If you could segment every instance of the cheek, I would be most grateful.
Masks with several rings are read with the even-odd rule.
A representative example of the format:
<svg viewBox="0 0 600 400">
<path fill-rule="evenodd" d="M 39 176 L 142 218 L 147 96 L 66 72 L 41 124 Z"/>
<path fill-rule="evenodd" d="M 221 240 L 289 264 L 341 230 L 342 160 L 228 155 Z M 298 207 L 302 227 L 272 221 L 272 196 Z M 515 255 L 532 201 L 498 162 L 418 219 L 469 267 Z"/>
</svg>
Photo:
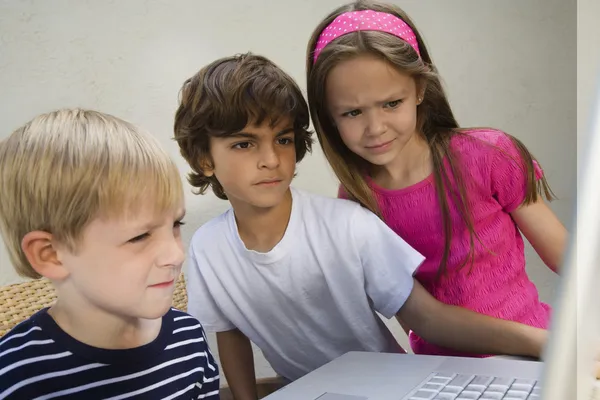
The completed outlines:
<svg viewBox="0 0 600 400">
<path fill-rule="evenodd" d="M 401 111 L 396 114 L 394 120 L 396 125 L 404 129 L 414 129 L 417 119 L 417 115 L 416 108 L 412 108 L 410 109 L 406 109 Z"/>
<path fill-rule="evenodd" d="M 284 162 L 288 165 L 294 165 L 295 167 L 296 161 L 296 149 L 295 144 L 293 144 L 288 146 L 284 147 L 280 153 L 280 159 L 285 161 Z"/>
<path fill-rule="evenodd" d="M 339 122 L 340 123 L 336 122 L 338 131 L 343 142 L 349 147 L 360 142 L 363 135 L 364 129 L 357 120 L 348 119 L 344 119 Z"/>
</svg>

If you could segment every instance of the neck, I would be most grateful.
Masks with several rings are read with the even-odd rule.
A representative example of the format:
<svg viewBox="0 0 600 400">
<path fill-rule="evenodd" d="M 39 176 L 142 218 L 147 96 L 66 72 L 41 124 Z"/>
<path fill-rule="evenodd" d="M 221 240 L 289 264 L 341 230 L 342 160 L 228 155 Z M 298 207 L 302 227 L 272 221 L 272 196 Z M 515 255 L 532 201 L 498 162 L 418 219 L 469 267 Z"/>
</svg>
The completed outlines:
<svg viewBox="0 0 600 400">
<path fill-rule="evenodd" d="M 247 249 L 262 252 L 269 252 L 283 238 L 291 215 L 292 203 L 292 197 L 291 192 L 289 188 L 283 200 L 275 206 L 267 208 L 261 208 L 245 204 L 236 204 L 232 203 L 240 237 Z"/>
<path fill-rule="evenodd" d="M 158 336 L 162 323 L 162 319 L 152 320 L 119 316 L 107 312 L 97 307 L 88 306 L 85 299 L 71 299 L 67 301 L 61 301 L 60 296 L 58 301 L 52 306 L 48 312 L 61 329 L 77 340 L 91 346 L 104 349 L 132 349 L 150 343 Z"/>
<path fill-rule="evenodd" d="M 373 178 L 378 185 L 388 189 L 400 189 L 411 185 L 420 182 L 432 173 L 431 151 L 425 139 L 421 134 L 415 133 L 408 141 L 394 160 L 387 164 L 382 166 L 377 166 L 372 172 Z"/>
</svg>

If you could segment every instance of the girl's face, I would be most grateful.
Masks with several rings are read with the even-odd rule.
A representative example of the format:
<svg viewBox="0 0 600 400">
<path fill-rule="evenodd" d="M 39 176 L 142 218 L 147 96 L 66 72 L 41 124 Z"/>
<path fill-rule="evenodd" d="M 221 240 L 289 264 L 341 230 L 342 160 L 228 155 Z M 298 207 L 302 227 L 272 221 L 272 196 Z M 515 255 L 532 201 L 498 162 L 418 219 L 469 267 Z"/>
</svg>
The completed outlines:
<svg viewBox="0 0 600 400">
<path fill-rule="evenodd" d="M 416 129 L 417 120 L 418 90 L 415 80 L 409 75 L 399 72 L 388 63 L 371 55 L 362 55 L 337 64 L 328 74 L 326 86 L 327 107 L 340 134 L 343 141 L 350 150 L 374 165 L 384 167 L 392 163 L 401 156 L 403 149 L 419 135 Z"/>
</svg>

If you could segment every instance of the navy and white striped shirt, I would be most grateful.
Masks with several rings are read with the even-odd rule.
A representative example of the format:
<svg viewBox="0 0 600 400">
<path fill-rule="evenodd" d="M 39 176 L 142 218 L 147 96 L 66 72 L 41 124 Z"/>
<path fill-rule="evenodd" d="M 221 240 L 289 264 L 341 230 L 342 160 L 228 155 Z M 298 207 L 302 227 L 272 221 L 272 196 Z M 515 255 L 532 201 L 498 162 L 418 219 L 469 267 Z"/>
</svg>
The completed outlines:
<svg viewBox="0 0 600 400">
<path fill-rule="evenodd" d="M 198 320 L 179 310 L 171 309 L 163 318 L 160 333 L 153 342 L 135 349 L 113 350 L 95 348 L 77 341 L 62 330 L 47 313 L 47 309 L 43 309 L 16 327 L 0 339 L 0 399 L 114 399 L 196 399 L 219 400 L 219 373 L 217 365 L 209 349 L 204 331 Z"/>
</svg>

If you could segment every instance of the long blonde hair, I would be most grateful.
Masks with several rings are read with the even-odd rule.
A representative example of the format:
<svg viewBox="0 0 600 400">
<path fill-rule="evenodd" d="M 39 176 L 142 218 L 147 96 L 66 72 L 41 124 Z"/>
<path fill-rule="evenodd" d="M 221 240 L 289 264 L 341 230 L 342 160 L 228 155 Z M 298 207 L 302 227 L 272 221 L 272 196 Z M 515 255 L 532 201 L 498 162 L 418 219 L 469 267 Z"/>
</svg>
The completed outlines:
<svg viewBox="0 0 600 400">
<path fill-rule="evenodd" d="M 340 7 L 327 16 L 315 29 L 309 42 L 306 59 L 307 65 L 307 90 L 309 106 L 316 133 L 325 155 L 349 197 L 381 217 L 381 212 L 376 198 L 366 179 L 369 172 L 369 163 L 351 151 L 344 143 L 327 109 L 326 80 L 330 71 L 341 62 L 365 54 L 373 55 L 387 62 L 397 70 L 412 76 L 421 88 L 425 89 L 423 99 L 417 110 L 417 131 L 423 135 L 431 150 L 436 190 L 441 209 L 443 230 L 445 235 L 445 245 L 437 277 L 445 275 L 452 237 L 452 223 L 447 194 L 457 207 L 459 213 L 470 233 L 470 252 L 462 266 L 474 260 L 474 243 L 478 238 L 471 215 L 468 210 L 465 184 L 457 158 L 450 149 L 450 142 L 455 135 L 464 135 L 453 113 L 442 85 L 439 75 L 421 35 L 406 13 L 395 5 L 365 0 L 360 0 Z M 420 55 L 407 43 L 393 35 L 377 31 L 361 31 L 349 33 L 335 39 L 324 48 L 315 63 L 313 53 L 320 34 L 333 20 L 343 13 L 362 10 L 370 10 L 391 14 L 401 19 L 411 27 L 417 39 Z M 553 195 L 544 177 L 538 183 L 535 178 L 533 156 L 519 140 L 510 136 L 520 153 L 527 168 L 527 194 L 523 204 L 528 204 L 537 201 L 539 194 L 551 199 Z M 456 184 L 455 190 L 447 190 L 450 183 L 450 176 L 454 177 Z M 445 167 L 444 162 L 449 165 L 450 175 Z"/>
</svg>

